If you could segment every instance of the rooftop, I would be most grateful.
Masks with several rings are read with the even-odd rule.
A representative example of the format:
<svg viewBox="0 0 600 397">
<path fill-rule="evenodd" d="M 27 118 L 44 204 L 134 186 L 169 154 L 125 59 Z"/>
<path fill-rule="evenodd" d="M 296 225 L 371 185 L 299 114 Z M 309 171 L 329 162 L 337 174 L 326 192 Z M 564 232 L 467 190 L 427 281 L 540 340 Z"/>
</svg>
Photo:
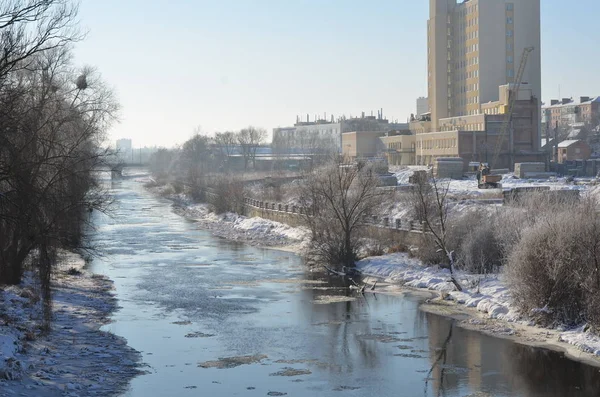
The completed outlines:
<svg viewBox="0 0 600 397">
<path fill-rule="evenodd" d="M 596 97 L 581 97 L 578 99 L 568 98 L 564 98 L 561 100 L 551 100 L 551 105 L 546 105 L 542 106 L 543 109 L 558 108 L 562 107 L 575 106 L 593 103 L 600 103 L 600 96 Z M 553 102 L 559 102 L 553 104 Z"/>
<path fill-rule="evenodd" d="M 558 145 L 559 148 L 565 148 L 570 146 L 578 142 L 580 142 L 580 140 L 567 140 L 560 142 Z"/>
</svg>

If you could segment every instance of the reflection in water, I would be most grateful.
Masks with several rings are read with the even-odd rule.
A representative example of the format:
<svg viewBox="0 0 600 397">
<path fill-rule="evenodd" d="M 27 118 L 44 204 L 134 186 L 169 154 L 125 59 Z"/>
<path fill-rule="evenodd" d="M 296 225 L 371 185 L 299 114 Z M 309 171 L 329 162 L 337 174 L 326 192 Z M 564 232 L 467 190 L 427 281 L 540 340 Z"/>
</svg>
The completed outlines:
<svg viewBox="0 0 600 397">
<path fill-rule="evenodd" d="M 600 396 L 600 386 L 599 369 L 582 364 L 568 359 L 561 354 L 550 351 L 512 343 L 504 352 L 503 361 L 504 366 L 508 369 L 515 388 L 523 391 L 526 395 L 535 396 L 584 396 L 595 397 Z"/>
<path fill-rule="evenodd" d="M 111 184 L 117 204 L 112 218 L 97 215 L 94 244 L 103 248 L 106 256 L 94 259 L 91 265 L 93 271 L 104 273 L 114 280 L 121 309 L 114 317 L 109 331 L 126 338 L 132 347 L 143 352 L 145 361 L 154 371 L 133 381 L 126 397 L 183 396 L 212 395 L 217 396 L 246 395 L 250 386 L 259 396 L 275 391 L 301 396 L 375 395 L 380 396 L 420 396 L 427 383 L 426 396 L 462 397 L 472 395 L 503 397 L 600 396 L 600 377 L 597 369 L 569 361 L 557 353 L 516 345 L 509 341 L 491 338 L 456 326 L 449 319 L 418 311 L 419 298 L 407 293 L 401 296 L 354 294 L 343 279 L 305 272 L 300 259 L 293 254 L 260 249 L 214 237 L 199 228 L 197 224 L 174 214 L 170 202 L 152 196 L 135 181 L 125 179 Z M 249 364 L 229 369 L 199 368 L 196 363 L 214 361 L 222 357 L 255 356 L 268 356 L 258 364 Z M 291 378 L 269 374 L 285 372 L 286 366 L 305 374 Z M 348 301 L 324 304 L 330 297 L 354 297 Z M 195 335 L 213 335 L 202 339 L 185 337 Z"/>
<path fill-rule="evenodd" d="M 327 283 L 305 288 L 305 300 L 316 301 L 323 297 L 338 296 L 347 296 L 355 298 L 355 300 L 334 304 L 317 304 L 310 306 L 303 306 L 312 324 L 326 327 L 326 336 L 323 344 L 328 362 L 341 364 L 329 366 L 329 370 L 335 372 L 352 372 L 356 362 L 367 368 L 376 368 L 381 364 L 378 359 L 377 343 L 372 340 L 367 340 L 361 336 L 370 335 L 374 332 L 369 317 L 370 311 L 377 311 L 377 307 L 380 301 L 372 296 L 356 294 L 348 288 L 347 280 L 337 277 L 325 277 L 321 275 L 309 274 L 310 279 L 325 279 Z"/>
<path fill-rule="evenodd" d="M 448 347 L 451 340 L 454 326 L 454 321 L 451 320 L 447 335 L 441 346 L 436 348 L 431 357 L 435 356 L 432 366 L 427 375 L 425 386 L 425 395 L 427 396 L 429 381 L 433 375 L 433 381 L 437 383 L 436 384 L 437 395 L 444 391 L 444 376 L 447 369 Z"/>
<path fill-rule="evenodd" d="M 448 395 L 447 390 L 459 390 L 467 386 L 469 390 L 473 390 L 508 396 L 517 395 L 531 397 L 585 397 L 600 396 L 600 370 L 569 359 L 557 352 L 514 343 L 508 340 L 494 338 L 480 333 L 453 326 L 453 322 L 440 316 L 428 313 L 427 319 L 429 329 L 430 359 L 433 367 L 429 377 L 435 396 Z"/>
</svg>

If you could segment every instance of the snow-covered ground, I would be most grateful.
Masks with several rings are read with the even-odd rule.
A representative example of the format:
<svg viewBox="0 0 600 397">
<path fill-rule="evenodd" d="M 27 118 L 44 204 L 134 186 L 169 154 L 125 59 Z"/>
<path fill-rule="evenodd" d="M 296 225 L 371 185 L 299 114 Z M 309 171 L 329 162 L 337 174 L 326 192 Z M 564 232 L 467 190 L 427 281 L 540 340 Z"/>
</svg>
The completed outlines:
<svg viewBox="0 0 600 397">
<path fill-rule="evenodd" d="M 436 266 L 430 267 L 423 266 L 419 260 L 411 257 L 404 253 L 397 253 L 376 257 L 372 257 L 361 260 L 356 267 L 365 275 L 382 279 L 392 284 L 391 289 L 398 284 L 408 287 L 438 291 L 457 304 L 476 309 L 488 318 L 529 325 L 534 325 L 533 321 L 518 311 L 511 305 L 511 295 L 502 275 L 491 275 L 485 276 L 465 274 L 457 271 L 457 279 L 464 288 L 463 292 L 456 291 L 450 280 L 450 274 L 448 270 Z M 558 340 L 573 345 L 583 351 L 600 356 L 600 337 L 586 331 L 584 326 L 574 329 L 566 330 L 562 328 L 555 329 L 559 332 Z M 509 334 L 512 330 L 506 329 Z"/>
<path fill-rule="evenodd" d="M 558 189 L 571 190 L 585 190 L 589 187 L 585 185 L 575 185 L 571 183 L 565 178 L 535 179 L 526 178 L 521 180 L 512 173 L 504 174 L 501 182 L 503 191 L 517 187 L 532 187 L 547 186 L 554 190 Z M 485 198 L 490 195 L 499 194 L 501 190 L 482 190 L 477 188 L 477 179 L 473 176 L 459 180 L 441 179 L 438 181 L 443 185 L 449 184 L 449 195 L 463 197 L 469 196 L 477 198 Z M 409 178 L 415 171 L 424 170 L 432 170 L 426 166 L 418 166 L 396 167 L 391 166 L 390 171 L 397 177 L 399 185 L 405 185 L 409 183 Z M 591 178 L 578 179 L 582 181 L 591 182 Z"/>
<path fill-rule="evenodd" d="M 139 354 L 129 347 L 124 339 L 100 330 L 101 325 L 108 323 L 109 314 L 116 309 L 116 300 L 111 292 L 113 284 L 106 278 L 90 274 L 83 269 L 84 263 L 80 257 L 72 254 L 66 254 L 53 281 L 54 314 L 51 332 L 46 336 L 41 336 L 37 327 L 41 314 L 41 304 L 36 300 L 38 287 L 32 275 L 27 273 L 22 285 L 7 287 L 0 291 L 0 373 L 0 396 L 98 396 L 115 395 L 124 390 L 130 379 L 140 373 L 137 363 L 139 359 Z M 68 275 L 67 270 L 72 268 L 82 272 L 76 275 Z"/>
<path fill-rule="evenodd" d="M 212 211 L 210 204 L 196 203 L 184 194 L 171 194 L 165 196 L 174 202 L 176 211 L 182 215 L 201 223 L 203 227 L 210 230 L 215 235 L 232 240 L 240 240 L 253 245 L 268 246 L 293 246 L 300 250 L 308 240 L 308 230 L 301 227 L 292 227 L 286 224 L 256 217 L 250 218 L 233 213 L 216 214 Z"/>
</svg>

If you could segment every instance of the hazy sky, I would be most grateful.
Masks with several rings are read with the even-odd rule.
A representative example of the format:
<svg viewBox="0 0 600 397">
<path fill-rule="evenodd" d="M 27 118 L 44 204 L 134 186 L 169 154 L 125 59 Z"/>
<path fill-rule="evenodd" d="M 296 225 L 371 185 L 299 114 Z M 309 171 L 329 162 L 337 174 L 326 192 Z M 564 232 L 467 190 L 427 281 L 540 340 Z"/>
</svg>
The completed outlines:
<svg viewBox="0 0 600 397">
<path fill-rule="evenodd" d="M 112 129 L 110 138 L 132 137 L 134 146 L 153 145 L 168 146 L 185 141 L 197 126 L 208 132 L 239 129 L 251 124 L 270 130 L 275 127 L 292 125 L 298 115 L 354 115 L 382 108 L 386 117 L 405 121 L 414 110 L 416 97 L 427 95 L 426 72 L 426 25 L 429 1 L 423 0 L 380 0 L 376 2 L 359 0 L 82 0 L 80 12 L 81 25 L 89 32 L 87 39 L 76 47 L 76 62 L 96 66 L 109 84 L 114 87 L 122 106 L 121 122 Z M 600 54 L 595 43 L 600 2 L 596 0 L 542 0 L 542 86 L 544 100 L 560 96 L 600 95 Z"/>
</svg>

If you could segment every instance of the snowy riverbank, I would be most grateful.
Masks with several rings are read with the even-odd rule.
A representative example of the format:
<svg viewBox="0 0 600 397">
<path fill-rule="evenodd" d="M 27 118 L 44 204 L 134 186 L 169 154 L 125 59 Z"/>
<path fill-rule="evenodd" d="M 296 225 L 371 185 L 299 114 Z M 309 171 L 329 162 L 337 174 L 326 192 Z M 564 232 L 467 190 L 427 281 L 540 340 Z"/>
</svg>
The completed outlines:
<svg viewBox="0 0 600 397">
<path fill-rule="evenodd" d="M 202 227 L 210 231 L 215 235 L 229 240 L 240 241 L 254 246 L 286 248 L 296 252 L 302 251 L 308 235 L 308 230 L 300 227 L 292 227 L 286 224 L 255 217 L 251 218 L 232 213 L 217 214 L 211 211 L 211 205 L 203 203 L 196 203 L 185 194 L 164 194 L 159 187 L 150 187 L 149 190 L 174 202 L 174 211 L 182 216 L 200 223 Z"/>
<path fill-rule="evenodd" d="M 51 332 L 46 336 L 40 336 L 36 329 L 41 313 L 41 303 L 35 300 L 37 285 L 31 274 L 27 274 L 21 286 L 7 287 L 0 291 L 0 396 L 39 396 L 43 397 L 60 396 L 98 396 L 115 395 L 124 390 L 131 379 L 140 373 L 137 363 L 140 357 L 137 352 L 127 346 L 126 340 L 100 330 L 101 326 L 108 323 L 110 314 L 118 307 L 112 292 L 113 282 L 104 277 L 90 274 L 83 269 L 84 261 L 78 255 L 66 254 L 53 280 L 54 315 Z"/>
<path fill-rule="evenodd" d="M 475 309 L 482 319 L 491 321 L 481 321 L 471 318 L 467 320 L 467 327 L 477 329 L 496 336 L 509 337 L 527 343 L 566 350 L 573 358 L 582 359 L 580 351 L 594 357 L 594 365 L 600 365 L 600 337 L 585 331 L 583 326 L 573 329 L 558 327 L 551 329 L 539 327 L 529 318 L 520 313 L 512 306 L 510 292 L 501 274 L 483 276 L 457 273 L 458 280 L 465 289 L 461 292 L 456 291 L 449 280 L 449 271 L 436 266 L 424 267 L 419 260 L 409 257 L 405 252 L 363 259 L 356 266 L 364 275 L 384 280 L 388 285 L 383 287 L 382 292 L 393 292 L 400 286 L 429 290 L 439 292 L 446 302 L 453 302 L 458 308 Z M 447 310 L 433 310 L 433 311 L 451 315 Z"/>
<path fill-rule="evenodd" d="M 534 321 L 521 314 L 512 306 L 510 292 L 501 274 L 496 274 L 483 276 L 458 273 L 458 279 L 465 288 L 463 292 L 454 291 L 454 287 L 449 281 L 449 271 L 436 266 L 426 267 L 418 259 L 410 258 L 405 252 L 363 259 L 356 266 L 364 275 L 384 280 L 387 285 L 377 287 L 378 292 L 387 293 L 396 293 L 399 288 L 406 287 L 438 292 L 445 300 L 435 300 L 436 306 L 430 305 L 424 309 L 444 315 L 460 317 L 461 313 L 467 314 L 469 318 L 461 325 L 496 336 L 510 338 L 520 342 L 544 347 L 564 350 L 573 358 L 586 361 L 580 354 L 588 354 L 587 361 L 600 366 L 600 337 L 585 331 L 583 327 L 572 329 L 561 327 L 549 329 L 536 326 Z M 217 215 L 209 211 L 209 206 L 205 204 L 196 204 L 183 195 L 169 195 L 168 198 L 174 201 L 176 211 L 182 215 L 199 222 L 217 236 L 261 246 L 291 246 L 293 251 L 298 251 L 307 238 L 306 230 L 260 218 L 249 218 L 234 214 Z M 161 192 L 153 188 L 157 194 Z"/>
</svg>

